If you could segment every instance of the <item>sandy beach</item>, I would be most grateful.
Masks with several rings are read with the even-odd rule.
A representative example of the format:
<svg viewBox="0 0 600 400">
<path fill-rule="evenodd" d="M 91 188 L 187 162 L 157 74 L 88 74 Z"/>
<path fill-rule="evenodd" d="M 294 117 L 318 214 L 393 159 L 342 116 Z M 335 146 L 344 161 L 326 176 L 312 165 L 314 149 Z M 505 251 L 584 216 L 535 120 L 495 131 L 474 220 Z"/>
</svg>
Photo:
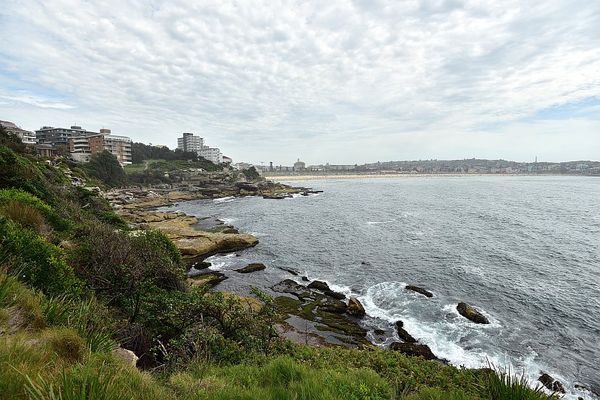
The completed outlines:
<svg viewBox="0 0 600 400">
<path fill-rule="evenodd" d="M 431 178 L 438 177 L 461 177 L 484 176 L 517 176 L 520 174 L 338 174 L 340 175 L 331 174 L 329 175 L 268 175 L 263 177 L 269 180 L 278 182 L 289 181 L 312 180 L 348 179 L 369 179 L 392 178 L 420 178 L 427 177 Z M 546 175 L 534 175 L 537 176 L 548 176 Z"/>
</svg>

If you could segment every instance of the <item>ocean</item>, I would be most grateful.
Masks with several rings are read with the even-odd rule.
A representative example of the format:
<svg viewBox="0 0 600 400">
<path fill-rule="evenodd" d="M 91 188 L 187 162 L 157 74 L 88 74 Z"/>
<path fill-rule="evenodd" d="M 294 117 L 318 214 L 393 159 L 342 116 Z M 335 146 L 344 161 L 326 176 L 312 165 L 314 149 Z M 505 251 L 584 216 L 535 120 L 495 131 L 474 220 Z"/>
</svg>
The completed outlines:
<svg viewBox="0 0 600 400">
<path fill-rule="evenodd" d="M 365 306 L 368 316 L 363 322 L 368 329 L 389 328 L 396 320 L 403 320 L 407 331 L 431 348 L 437 356 L 467 367 L 510 367 L 513 373 L 524 373 L 534 382 L 543 371 L 562 381 L 570 393 L 567 398 L 590 397 L 574 388 L 575 383 L 600 390 L 600 178 L 582 177 L 466 176 L 462 177 L 411 177 L 376 179 L 339 179 L 286 183 L 300 186 L 308 184 L 324 193 L 281 200 L 270 200 L 254 197 L 191 201 L 169 207 L 195 216 L 218 218 L 258 237 L 260 242 L 257 247 L 237 253 L 210 257 L 213 269 L 226 271 L 254 262 L 266 263 L 266 271 L 244 275 L 244 279 L 226 280 L 219 287 L 225 290 L 248 291 L 251 286 L 266 288 L 292 276 L 282 268 L 293 269 L 312 279 L 325 280 L 336 290 L 357 296 Z M 492 322 L 488 325 L 473 324 L 456 313 L 456 304 L 463 300 L 482 311 Z M 404 289 L 406 284 L 422 286 L 435 294 L 429 299 Z M 375 343 L 383 346 L 396 339 L 391 337 Z"/>
</svg>

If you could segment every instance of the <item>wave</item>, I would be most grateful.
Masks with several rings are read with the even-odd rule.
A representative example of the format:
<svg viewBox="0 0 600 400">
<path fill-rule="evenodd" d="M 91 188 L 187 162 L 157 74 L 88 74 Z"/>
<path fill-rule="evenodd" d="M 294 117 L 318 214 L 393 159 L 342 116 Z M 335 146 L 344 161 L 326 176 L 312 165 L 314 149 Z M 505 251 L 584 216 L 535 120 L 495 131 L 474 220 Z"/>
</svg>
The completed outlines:
<svg viewBox="0 0 600 400">
<path fill-rule="evenodd" d="M 402 320 L 407 331 L 422 343 L 428 345 L 434 354 L 449 361 L 452 365 L 470 368 L 482 368 L 492 366 L 502 369 L 508 369 L 514 374 L 524 373 L 534 387 L 538 383 L 537 379 L 543 370 L 565 384 L 570 393 L 565 396 L 565 400 L 576 399 L 580 397 L 586 398 L 586 394 L 579 391 L 575 394 L 574 387 L 569 387 L 568 380 L 559 373 L 551 370 L 537 360 L 538 354 L 530 349 L 520 357 L 514 358 L 485 344 L 490 340 L 489 335 L 498 334 L 502 329 L 501 322 L 484 310 L 480 310 L 490 321 L 490 325 L 476 325 L 461 316 L 456 309 L 456 303 L 447 304 L 419 298 L 406 291 L 404 282 L 393 281 L 380 283 L 369 287 L 363 295 L 358 296 L 365 309 L 367 316 L 384 321 L 393 326 L 397 321 Z M 400 339 L 393 328 L 393 340 L 385 340 L 377 345 L 383 346 Z M 427 316 L 437 319 L 427 321 Z"/>
<path fill-rule="evenodd" d="M 217 204 L 226 203 L 234 201 L 237 198 L 233 196 L 227 196 L 229 197 L 225 197 L 213 199 L 213 202 Z"/>
<path fill-rule="evenodd" d="M 388 224 L 393 223 L 396 221 L 394 220 L 390 220 L 386 221 L 367 221 L 366 224 L 371 225 Z"/>
<path fill-rule="evenodd" d="M 205 261 L 211 263 L 210 269 L 217 271 L 221 270 L 226 269 L 236 263 L 236 257 L 237 257 L 235 253 L 231 253 L 227 254 L 220 254 L 214 255 L 205 259 Z"/>
</svg>

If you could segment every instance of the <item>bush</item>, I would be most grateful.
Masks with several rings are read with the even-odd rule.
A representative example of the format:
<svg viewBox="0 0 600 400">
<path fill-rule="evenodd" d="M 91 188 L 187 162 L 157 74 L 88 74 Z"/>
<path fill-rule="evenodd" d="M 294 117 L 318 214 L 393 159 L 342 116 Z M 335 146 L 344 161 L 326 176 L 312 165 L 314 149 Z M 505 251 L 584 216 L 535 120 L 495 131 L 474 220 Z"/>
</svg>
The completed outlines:
<svg viewBox="0 0 600 400">
<path fill-rule="evenodd" d="M 177 290 L 184 288 L 184 271 L 179 253 L 170 240 L 160 233 L 153 231 L 143 231 L 132 234 L 115 230 L 110 226 L 103 223 L 81 228 L 77 235 L 80 241 L 70 255 L 70 259 L 75 267 L 78 275 L 85 280 L 101 299 L 105 299 L 109 305 L 119 307 L 127 316 L 131 324 L 137 319 L 142 303 L 145 299 L 144 294 L 150 292 L 154 288 Z"/>
<path fill-rule="evenodd" d="M 88 352 L 87 348 L 84 341 L 74 329 L 62 327 L 64 328 L 60 328 L 46 329 L 42 334 L 42 340 L 57 356 L 66 361 L 72 363 L 83 361 Z"/>
<path fill-rule="evenodd" d="M 49 243 L 35 232 L 24 228 L 9 220 L 0 217 L 0 262 L 6 262 L 10 272 L 17 273 L 25 282 L 49 295 L 80 295 L 82 291 L 81 281 L 77 278 L 72 268 L 66 263 L 61 249 Z"/>
<path fill-rule="evenodd" d="M 94 154 L 86 165 L 86 169 L 90 175 L 99 179 L 107 185 L 112 187 L 121 185 L 125 183 L 126 177 L 122 167 L 115 156 L 108 151 L 104 150 L 103 152 Z"/>
</svg>

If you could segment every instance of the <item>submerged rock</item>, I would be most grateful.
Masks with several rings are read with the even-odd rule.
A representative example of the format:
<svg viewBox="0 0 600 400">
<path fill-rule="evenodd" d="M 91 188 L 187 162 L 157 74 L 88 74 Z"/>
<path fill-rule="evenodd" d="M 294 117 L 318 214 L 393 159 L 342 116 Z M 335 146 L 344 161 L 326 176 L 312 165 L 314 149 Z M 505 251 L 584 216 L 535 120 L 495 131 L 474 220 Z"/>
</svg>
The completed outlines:
<svg viewBox="0 0 600 400">
<path fill-rule="evenodd" d="M 306 287 L 313 289 L 315 289 L 323 291 L 331 291 L 331 290 L 326 282 L 316 280 L 312 282 Z"/>
<path fill-rule="evenodd" d="M 403 321 L 397 321 L 395 324 L 396 329 L 399 337 L 406 343 L 415 343 L 418 341 L 408 333 L 403 327 Z"/>
<path fill-rule="evenodd" d="M 354 316 L 358 317 L 362 317 L 366 314 L 365 310 L 363 306 L 358 299 L 354 297 L 350 297 L 347 308 L 347 313 Z"/>
<path fill-rule="evenodd" d="M 561 393 L 565 394 L 565 390 L 564 387 L 561 382 L 555 379 L 547 373 L 543 373 L 538 379 L 545 387 L 554 392 Z"/>
<path fill-rule="evenodd" d="M 421 357 L 427 360 L 440 360 L 432 352 L 430 348 L 427 345 L 414 343 L 407 343 L 395 342 L 390 345 L 390 350 L 397 351 L 409 356 Z"/>
<path fill-rule="evenodd" d="M 412 285 L 408 285 L 404 288 L 421 294 L 429 298 L 433 297 L 433 293 L 421 287 L 416 286 Z"/>
<path fill-rule="evenodd" d="M 238 269 L 234 270 L 237 272 L 242 273 L 249 273 L 263 270 L 267 267 L 264 264 L 260 263 L 253 263 L 249 264 L 245 267 Z"/>
<path fill-rule="evenodd" d="M 457 306 L 457 311 L 464 317 L 468 319 L 473 322 L 481 324 L 489 324 L 489 321 L 484 315 L 468 304 L 461 301 Z"/>
</svg>

